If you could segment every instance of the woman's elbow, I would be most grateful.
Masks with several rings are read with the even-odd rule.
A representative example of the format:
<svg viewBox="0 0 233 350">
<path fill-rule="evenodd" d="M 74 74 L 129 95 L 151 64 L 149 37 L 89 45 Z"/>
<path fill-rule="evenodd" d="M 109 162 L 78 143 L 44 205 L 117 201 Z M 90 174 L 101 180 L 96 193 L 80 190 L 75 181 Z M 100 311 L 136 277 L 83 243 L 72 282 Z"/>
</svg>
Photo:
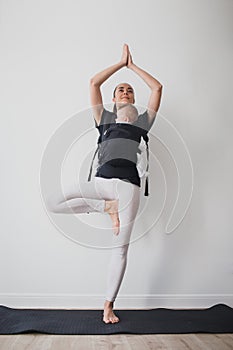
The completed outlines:
<svg viewBox="0 0 233 350">
<path fill-rule="evenodd" d="M 94 85 L 94 78 L 92 77 L 89 81 L 89 85 Z"/>
<path fill-rule="evenodd" d="M 99 86 L 99 85 L 94 77 L 92 77 L 89 82 L 90 84 L 90 86 Z"/>
</svg>

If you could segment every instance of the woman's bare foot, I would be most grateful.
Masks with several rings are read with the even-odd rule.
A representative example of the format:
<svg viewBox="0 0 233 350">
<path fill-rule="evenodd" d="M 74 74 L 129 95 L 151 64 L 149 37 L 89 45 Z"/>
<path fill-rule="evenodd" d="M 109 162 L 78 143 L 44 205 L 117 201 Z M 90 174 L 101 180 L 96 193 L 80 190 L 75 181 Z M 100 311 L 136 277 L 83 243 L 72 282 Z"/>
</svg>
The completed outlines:
<svg viewBox="0 0 233 350">
<path fill-rule="evenodd" d="M 106 323 L 116 323 L 120 321 L 118 317 L 114 314 L 113 309 L 113 302 L 111 302 L 106 300 L 104 306 L 103 321 Z"/>
<path fill-rule="evenodd" d="M 116 236 L 117 234 L 118 236 L 119 232 L 120 224 L 118 212 L 118 200 L 114 200 L 112 201 L 106 201 L 105 204 L 105 212 L 106 212 L 110 215 L 113 225 L 113 230 Z"/>
</svg>

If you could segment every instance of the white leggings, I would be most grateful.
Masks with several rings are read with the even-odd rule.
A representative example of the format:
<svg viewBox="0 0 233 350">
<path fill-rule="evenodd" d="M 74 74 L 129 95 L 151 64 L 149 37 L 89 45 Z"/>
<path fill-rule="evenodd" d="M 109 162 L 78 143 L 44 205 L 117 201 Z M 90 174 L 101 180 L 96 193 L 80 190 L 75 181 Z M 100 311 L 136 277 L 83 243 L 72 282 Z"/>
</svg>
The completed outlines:
<svg viewBox="0 0 233 350">
<path fill-rule="evenodd" d="M 63 195 L 54 195 L 54 194 L 47 199 L 47 207 L 49 211 L 56 213 L 82 213 L 99 212 L 104 213 L 105 205 L 105 200 L 118 200 L 119 215 L 120 223 L 120 230 L 117 236 L 112 233 L 113 235 L 112 241 L 113 245 L 111 258 L 108 272 L 106 300 L 114 302 L 117 296 L 125 271 L 127 263 L 127 256 L 131 233 L 133 228 L 135 218 L 139 207 L 140 193 L 140 188 L 136 185 L 116 178 L 108 179 L 98 177 L 94 177 L 93 181 L 80 183 L 78 187 L 73 185 L 63 190 Z"/>
</svg>

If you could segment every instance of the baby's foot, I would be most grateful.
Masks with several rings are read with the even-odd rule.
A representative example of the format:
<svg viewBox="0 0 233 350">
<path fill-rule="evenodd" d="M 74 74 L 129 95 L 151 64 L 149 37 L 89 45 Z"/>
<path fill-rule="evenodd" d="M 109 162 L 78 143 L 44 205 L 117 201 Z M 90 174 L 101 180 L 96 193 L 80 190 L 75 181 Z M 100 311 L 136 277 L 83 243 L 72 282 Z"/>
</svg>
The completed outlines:
<svg viewBox="0 0 233 350">
<path fill-rule="evenodd" d="M 106 212 L 110 215 L 113 225 L 113 230 L 115 235 L 118 235 L 119 233 L 120 224 L 118 212 L 118 200 L 115 200 L 111 201 L 106 201 L 105 204 L 105 212 Z"/>
</svg>

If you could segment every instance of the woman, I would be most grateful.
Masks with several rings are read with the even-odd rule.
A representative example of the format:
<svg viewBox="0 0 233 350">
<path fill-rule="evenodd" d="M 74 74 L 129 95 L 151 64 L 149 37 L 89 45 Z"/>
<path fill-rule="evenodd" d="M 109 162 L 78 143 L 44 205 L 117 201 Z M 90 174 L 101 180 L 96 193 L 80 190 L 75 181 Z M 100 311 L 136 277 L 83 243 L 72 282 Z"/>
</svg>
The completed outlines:
<svg viewBox="0 0 233 350">
<path fill-rule="evenodd" d="M 65 198 L 51 196 L 47 202 L 50 211 L 57 213 L 81 213 L 100 212 L 109 214 L 113 224 L 113 243 L 112 254 L 108 274 L 106 299 L 104 305 L 103 322 L 108 323 L 115 323 L 120 321 L 113 311 L 113 306 L 123 279 L 127 263 L 127 256 L 130 238 L 139 205 L 140 193 L 140 180 L 136 166 L 136 157 L 135 153 L 141 136 L 143 132 L 148 132 L 153 123 L 160 105 L 162 86 L 156 79 L 133 63 L 132 58 L 128 45 L 124 44 L 122 56 L 120 61 L 97 74 L 90 81 L 90 91 L 91 103 L 96 126 L 102 139 L 106 137 L 105 142 L 101 142 L 99 153 L 99 165 L 93 181 L 79 184 L 79 189 L 73 187 L 65 190 Z M 114 109 L 112 113 L 104 109 L 100 87 L 110 76 L 123 67 L 129 68 L 141 77 L 149 87 L 151 91 L 147 109 L 144 113 L 138 116 L 135 108 L 127 108 L 135 103 L 133 87 L 126 83 L 117 84 L 113 94 Z M 119 159 L 118 155 L 124 153 L 123 159 Z M 119 143 L 119 135 L 125 134 L 121 137 Z"/>
</svg>

